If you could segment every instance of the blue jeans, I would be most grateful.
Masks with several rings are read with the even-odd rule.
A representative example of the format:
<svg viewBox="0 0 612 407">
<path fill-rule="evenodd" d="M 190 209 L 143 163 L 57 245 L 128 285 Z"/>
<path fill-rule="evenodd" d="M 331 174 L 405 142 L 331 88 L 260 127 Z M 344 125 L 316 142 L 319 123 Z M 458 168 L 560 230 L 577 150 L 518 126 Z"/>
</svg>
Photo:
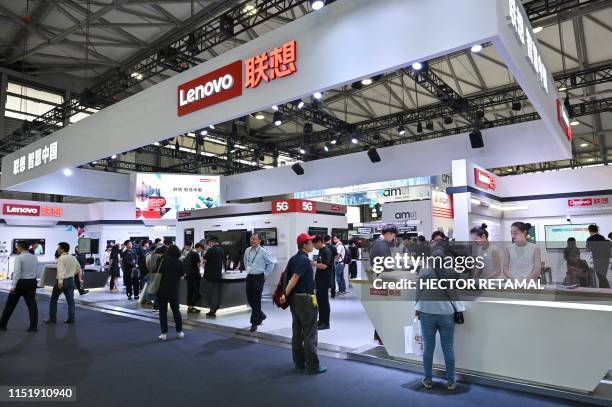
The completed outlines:
<svg viewBox="0 0 612 407">
<path fill-rule="evenodd" d="M 66 299 L 68 306 L 68 320 L 74 321 L 75 317 L 75 312 L 74 291 L 75 287 L 74 278 L 70 277 L 63 280 L 63 287 L 60 289 L 56 283 L 53 288 L 49 308 L 49 320 L 55 321 L 57 316 L 57 303 L 60 296 L 63 293 Z"/>
<path fill-rule="evenodd" d="M 454 338 L 454 328 L 455 324 L 453 314 L 440 314 L 420 313 L 421 326 L 424 343 L 424 347 L 423 362 L 426 380 L 432 380 L 432 371 L 433 357 L 435 346 L 436 332 L 439 332 L 441 344 L 445 360 L 447 381 L 455 383 L 455 360 L 453 344 Z"/>
<path fill-rule="evenodd" d="M 338 288 L 339 292 L 342 293 L 346 292 L 346 284 L 344 278 L 344 268 L 345 264 L 342 262 L 338 262 L 340 263 L 336 263 L 335 268 L 336 282 L 337 280 Z"/>
</svg>

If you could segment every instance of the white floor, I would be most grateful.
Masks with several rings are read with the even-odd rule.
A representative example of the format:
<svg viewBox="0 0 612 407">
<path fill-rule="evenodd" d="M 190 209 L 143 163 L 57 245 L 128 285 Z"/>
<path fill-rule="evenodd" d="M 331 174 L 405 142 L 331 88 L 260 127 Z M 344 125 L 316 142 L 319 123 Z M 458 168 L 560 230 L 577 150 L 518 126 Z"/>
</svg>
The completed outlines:
<svg viewBox="0 0 612 407">
<path fill-rule="evenodd" d="M 331 329 L 319 331 L 319 343 L 343 348 L 343 350 L 352 350 L 368 345 L 373 345 L 373 335 L 374 329 L 361 304 L 355 295 L 351 292 L 331 300 L 331 314 L 330 321 Z M 127 301 L 122 285 L 117 293 L 109 293 L 108 288 L 102 289 L 94 289 L 84 296 L 80 296 L 75 291 L 75 299 L 77 303 L 86 303 L 90 305 L 105 307 L 114 307 L 149 316 L 153 314 L 149 308 L 138 306 L 135 301 Z M 291 337 L 291 314 L 289 310 L 281 310 L 274 305 L 269 296 L 264 296 L 262 307 L 267 318 L 258 329 L 259 332 L 289 338 Z M 206 319 L 205 315 L 206 309 L 199 314 L 186 314 L 186 307 L 182 307 L 182 314 L 184 319 L 199 321 L 240 329 L 249 329 L 250 309 L 243 307 L 235 309 L 218 311 L 216 319 Z M 9 290 L 9 280 L 0 281 L 0 289 Z M 51 288 L 38 289 L 39 294 L 51 295 Z M 46 314 L 46 310 L 39 310 L 42 319 Z"/>
</svg>

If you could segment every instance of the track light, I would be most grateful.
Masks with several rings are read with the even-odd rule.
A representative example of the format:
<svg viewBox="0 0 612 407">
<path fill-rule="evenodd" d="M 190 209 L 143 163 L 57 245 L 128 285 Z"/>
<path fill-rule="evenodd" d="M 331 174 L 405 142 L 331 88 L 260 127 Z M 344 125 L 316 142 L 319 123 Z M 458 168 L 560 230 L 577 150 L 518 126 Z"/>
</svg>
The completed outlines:
<svg viewBox="0 0 612 407">
<path fill-rule="evenodd" d="M 371 78 L 366 78 L 362 80 L 361 79 L 361 84 L 365 86 L 367 86 L 371 84 L 373 83 L 371 82 L 373 82 Z"/>
<path fill-rule="evenodd" d="M 358 144 L 358 139 L 354 137 L 351 138 L 351 143 L 356 144 Z"/>
<path fill-rule="evenodd" d="M 200 133 L 201 136 L 206 136 L 208 135 L 208 131 L 206 130 L 202 130 Z"/>
<path fill-rule="evenodd" d="M 325 143 L 324 147 L 323 148 L 325 152 L 329 152 L 330 150 L 330 145 L 329 143 Z"/>
<path fill-rule="evenodd" d="M 516 100 L 515 99 L 512 103 L 512 107 L 511 105 L 513 111 L 520 111 L 522 109 L 522 105 L 520 101 Z"/>
<path fill-rule="evenodd" d="M 432 121 L 427 121 L 425 125 L 425 128 L 428 130 L 434 130 L 434 125 Z"/>
<path fill-rule="evenodd" d="M 334 139 L 332 140 L 331 140 L 330 144 L 334 145 L 338 142 L 336 141 L 338 140 Z"/>
<path fill-rule="evenodd" d="M 570 125 L 573 126 L 577 126 L 581 123 L 577 120 L 574 120 L 570 122 Z"/>
<path fill-rule="evenodd" d="M 423 131 L 423 127 L 421 122 L 419 121 L 417 124 L 417 131 L 418 133 L 422 133 Z"/>
<path fill-rule="evenodd" d="M 297 105 L 298 110 L 299 109 L 302 109 L 304 106 L 305 105 L 303 101 L 301 100 L 300 100 Z"/>
<path fill-rule="evenodd" d="M 117 155 L 115 154 L 110 157 L 112 159 L 116 159 L 117 157 Z"/>
<path fill-rule="evenodd" d="M 279 109 L 277 105 L 272 105 L 272 107 L 271 107 L 273 111 L 278 111 Z"/>
<path fill-rule="evenodd" d="M 412 64 L 412 68 L 417 71 L 422 69 L 423 68 L 423 64 L 420 62 L 416 62 Z"/>
<path fill-rule="evenodd" d="M 97 161 L 93 161 L 92 160 L 91 165 L 97 165 Z"/>
<path fill-rule="evenodd" d="M 67 168 L 63 170 L 63 175 L 67 177 L 72 175 L 72 170 L 68 168 Z"/>
<path fill-rule="evenodd" d="M 211 124 L 210 126 L 209 124 L 209 128 L 214 130 L 215 128 L 215 126 Z"/>
<path fill-rule="evenodd" d="M 482 49 L 483 48 L 481 44 L 476 44 L 471 47 L 471 52 L 476 53 L 480 52 Z"/>
<path fill-rule="evenodd" d="M 306 147 L 304 146 L 300 146 L 299 151 L 300 154 L 305 155 L 306 153 Z"/>
<path fill-rule="evenodd" d="M 296 175 L 302 175 L 304 174 L 304 170 L 302 166 L 298 163 L 296 163 L 292 165 L 292 169 Z"/>
<path fill-rule="evenodd" d="M 313 10 L 319 10 L 324 7 L 325 3 L 325 1 L 323 0 L 310 0 L 310 3 Z"/>
<path fill-rule="evenodd" d="M 276 126 L 280 126 L 282 123 L 282 114 L 280 111 L 276 111 L 273 115 L 273 121 Z"/>
<path fill-rule="evenodd" d="M 402 125 L 398 127 L 398 131 L 397 129 L 399 135 L 404 135 L 405 133 L 405 127 Z"/>
<path fill-rule="evenodd" d="M 542 31 L 543 29 L 543 27 L 542 26 L 538 26 L 533 28 L 533 33 L 536 34 Z"/>
<path fill-rule="evenodd" d="M 259 112 L 255 115 L 255 119 L 260 120 L 262 120 L 266 117 L 262 114 L 264 113 Z"/>
<path fill-rule="evenodd" d="M 452 124 L 453 120 L 454 119 L 450 116 L 445 116 L 444 119 L 444 124 L 448 124 L 446 125 Z"/>
<path fill-rule="evenodd" d="M 322 92 L 318 92 L 318 91 L 314 93 L 313 96 L 315 99 L 320 100 L 322 97 Z"/>
</svg>

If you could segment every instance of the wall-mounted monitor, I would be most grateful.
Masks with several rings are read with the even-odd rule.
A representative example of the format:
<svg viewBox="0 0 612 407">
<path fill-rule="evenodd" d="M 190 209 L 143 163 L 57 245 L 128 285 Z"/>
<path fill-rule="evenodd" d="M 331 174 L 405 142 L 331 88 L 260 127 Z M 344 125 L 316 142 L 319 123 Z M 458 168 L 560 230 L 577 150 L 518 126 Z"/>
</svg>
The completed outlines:
<svg viewBox="0 0 612 407">
<path fill-rule="evenodd" d="M 204 237 L 207 241 L 211 236 L 219 236 L 217 235 L 223 231 L 219 230 L 212 230 L 210 231 L 204 231 Z"/>
<path fill-rule="evenodd" d="M 151 173 L 136 174 L 135 197 L 137 219 L 176 219 L 178 211 L 212 208 L 220 205 L 220 176 Z"/>
<path fill-rule="evenodd" d="M 259 236 L 262 241 L 262 245 L 267 246 L 278 246 L 277 233 L 277 228 L 255 228 L 254 233 L 259 235 Z"/>
<path fill-rule="evenodd" d="M 348 243 L 349 238 L 348 229 L 340 228 L 332 228 L 332 232 L 331 236 L 338 236 L 343 243 Z"/>
<path fill-rule="evenodd" d="M 329 229 L 328 228 L 318 227 L 309 227 L 308 232 L 309 235 L 314 236 L 319 236 L 323 237 L 329 233 Z"/>
<path fill-rule="evenodd" d="M 82 238 L 82 237 L 78 239 L 78 248 L 79 254 L 88 254 L 92 253 L 92 246 L 91 248 L 92 239 L 88 238 Z"/>
<path fill-rule="evenodd" d="M 140 245 L 141 241 L 144 240 L 149 241 L 149 236 L 130 236 L 129 239 L 132 243 L 133 246 Z"/>
<path fill-rule="evenodd" d="M 557 249 L 564 249 L 567 245 L 567 239 L 570 237 L 574 237 L 578 248 L 582 249 L 586 249 L 586 239 L 590 236 L 588 229 L 589 224 L 561 224 L 557 225 L 545 225 L 545 238 L 546 248 L 554 250 Z"/>
<path fill-rule="evenodd" d="M 17 250 L 17 242 L 25 242 L 27 246 L 29 251 L 33 254 L 38 255 L 42 255 L 46 253 L 46 239 L 13 239 L 12 244 L 12 254 L 19 254 Z"/>
</svg>

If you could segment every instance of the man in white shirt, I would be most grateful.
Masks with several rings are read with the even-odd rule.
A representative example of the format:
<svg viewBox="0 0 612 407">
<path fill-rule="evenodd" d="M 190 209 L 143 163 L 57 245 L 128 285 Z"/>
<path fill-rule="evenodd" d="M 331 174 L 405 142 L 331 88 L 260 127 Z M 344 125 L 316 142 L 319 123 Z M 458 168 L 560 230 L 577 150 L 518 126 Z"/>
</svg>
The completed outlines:
<svg viewBox="0 0 612 407">
<path fill-rule="evenodd" d="M 275 263 L 267 249 L 261 246 L 261 237 L 256 232 L 250 236 L 250 247 L 246 249 L 243 258 L 243 263 L 246 269 L 247 274 L 246 281 L 246 294 L 248 303 L 252 311 L 250 319 L 251 325 L 250 331 L 253 332 L 257 330 L 257 326 L 262 324 L 267 317 L 261 308 L 261 300 L 266 276 L 268 276 L 272 273 Z"/>
<path fill-rule="evenodd" d="M 335 269 L 336 281 L 338 285 L 338 293 L 341 295 L 346 294 L 346 283 L 344 277 L 344 268 L 345 264 L 344 261 L 346 254 L 346 249 L 340 238 L 337 236 L 333 236 L 333 241 L 336 246 L 337 252 L 335 259 Z"/>
<path fill-rule="evenodd" d="M 23 297 L 27 305 L 30 319 L 30 325 L 27 332 L 37 332 L 38 312 L 35 296 L 37 285 L 37 274 L 38 262 L 36 256 L 28 252 L 28 244 L 24 241 L 17 241 L 16 248 L 19 254 L 14 261 L 14 268 L 12 278 L 11 287 L 0 322 L 0 331 L 6 330 L 8 322 L 19 301 L 20 297 Z"/>
<path fill-rule="evenodd" d="M 70 246 L 67 242 L 59 242 L 57 251 L 59 255 L 57 262 L 57 281 L 53 288 L 49 309 L 49 319 L 43 321 L 46 325 L 56 323 L 57 304 L 60 294 L 64 293 L 68 306 L 68 319 L 63 322 L 70 324 L 75 323 L 75 313 L 74 292 L 75 286 L 74 279 L 77 275 L 79 279 L 82 271 L 77 259 L 69 254 Z"/>
</svg>

